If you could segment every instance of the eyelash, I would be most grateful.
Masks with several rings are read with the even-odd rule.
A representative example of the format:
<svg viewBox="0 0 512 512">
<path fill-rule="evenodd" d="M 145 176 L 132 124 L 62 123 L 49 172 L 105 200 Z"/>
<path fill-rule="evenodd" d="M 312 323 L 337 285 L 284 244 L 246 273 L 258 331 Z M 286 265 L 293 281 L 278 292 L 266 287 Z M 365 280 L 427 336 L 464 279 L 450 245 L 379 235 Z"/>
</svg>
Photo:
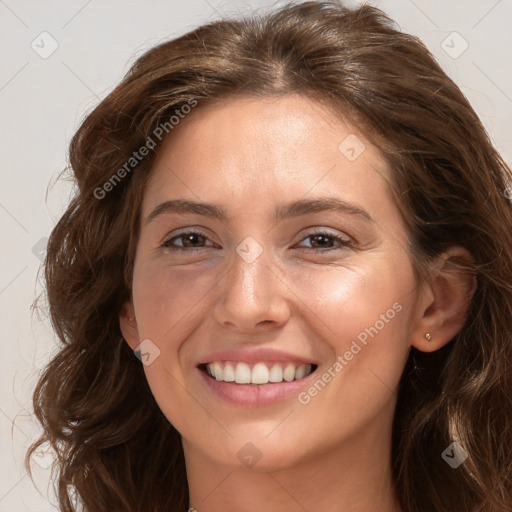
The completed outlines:
<svg viewBox="0 0 512 512">
<path fill-rule="evenodd" d="M 329 252 L 337 249 L 340 250 L 353 247 L 353 242 L 342 237 L 342 236 L 333 234 L 322 230 L 312 232 L 302 239 L 301 242 L 311 237 L 321 235 L 332 239 L 339 242 L 340 246 L 336 247 L 330 247 L 325 249 L 310 247 L 312 248 L 302 247 L 304 249 L 322 252 Z M 165 241 L 160 247 L 175 252 L 181 252 L 201 250 L 204 247 L 190 248 L 170 245 L 172 241 L 188 235 L 199 235 L 207 239 L 209 237 L 201 231 L 192 230 L 180 233 Z"/>
</svg>

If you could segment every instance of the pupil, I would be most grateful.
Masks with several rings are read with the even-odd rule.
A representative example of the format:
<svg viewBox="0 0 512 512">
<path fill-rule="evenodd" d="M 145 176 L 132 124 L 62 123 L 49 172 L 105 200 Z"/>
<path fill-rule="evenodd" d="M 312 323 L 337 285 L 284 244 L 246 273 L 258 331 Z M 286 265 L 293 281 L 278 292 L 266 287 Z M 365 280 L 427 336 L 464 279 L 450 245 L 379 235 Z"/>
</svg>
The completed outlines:
<svg viewBox="0 0 512 512">
<path fill-rule="evenodd" d="M 197 238 L 201 236 L 202 235 L 194 234 L 189 234 L 186 239 L 189 243 L 193 243 L 191 244 L 197 243 Z"/>
<path fill-rule="evenodd" d="M 318 239 L 325 241 L 323 242 L 326 242 L 328 237 L 324 236 L 326 235 L 320 234 L 319 235 L 315 235 L 315 237 L 318 241 Z M 325 243 L 320 243 L 320 245 L 325 245 Z"/>
</svg>

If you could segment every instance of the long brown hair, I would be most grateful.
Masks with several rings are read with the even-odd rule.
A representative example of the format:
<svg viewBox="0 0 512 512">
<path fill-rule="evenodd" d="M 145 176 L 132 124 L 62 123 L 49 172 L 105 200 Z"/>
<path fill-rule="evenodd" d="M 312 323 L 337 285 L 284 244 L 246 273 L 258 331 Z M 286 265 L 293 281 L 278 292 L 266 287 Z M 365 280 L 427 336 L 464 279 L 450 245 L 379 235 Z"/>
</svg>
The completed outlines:
<svg viewBox="0 0 512 512">
<path fill-rule="evenodd" d="M 127 168 L 132 153 L 155 139 L 155 130 L 194 101 L 200 105 L 241 95 L 257 97 L 298 93 L 309 99 L 328 103 L 334 110 L 363 126 L 368 138 L 378 145 L 391 168 L 393 192 L 408 227 L 413 261 L 420 281 L 431 258 L 453 245 L 463 246 L 473 255 L 477 285 L 465 326 L 443 349 L 427 354 L 412 348 L 401 380 L 393 430 L 392 463 L 399 502 L 406 512 L 512 511 L 512 209 L 506 190 L 512 178 L 511 172 L 491 143 L 483 125 L 457 86 L 448 78 L 419 39 L 400 32 L 383 12 L 368 5 L 351 11 L 330 0 L 290 4 L 260 16 L 213 22 L 151 49 L 137 60 L 120 84 L 88 115 L 70 142 L 69 165 L 78 185 L 77 193 L 50 236 L 45 264 L 45 279 L 51 322 L 63 346 L 44 370 L 33 396 L 35 413 L 45 432 L 26 454 L 27 470 L 32 453 L 44 442 L 49 442 L 58 455 L 55 467 L 61 511 L 73 512 L 82 504 L 88 512 L 120 511 L 187 511 L 188 491 L 181 437 L 156 404 L 139 361 L 122 338 L 118 318 L 121 306 L 130 296 L 134 252 L 137 242 L 141 199 L 156 151 Z M 463 464 L 453 470 L 440 455 L 455 440 L 469 455 Z M 165 133 L 172 138 L 172 126 Z"/>
</svg>

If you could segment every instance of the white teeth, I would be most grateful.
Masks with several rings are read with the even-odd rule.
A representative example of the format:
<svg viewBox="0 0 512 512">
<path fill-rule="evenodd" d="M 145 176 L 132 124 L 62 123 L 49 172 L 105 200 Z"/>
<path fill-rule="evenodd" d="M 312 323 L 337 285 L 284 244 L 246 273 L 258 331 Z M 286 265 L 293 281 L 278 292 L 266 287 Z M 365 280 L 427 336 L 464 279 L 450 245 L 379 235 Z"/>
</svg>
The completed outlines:
<svg viewBox="0 0 512 512">
<path fill-rule="evenodd" d="M 295 366 L 292 364 L 288 364 L 284 370 L 283 375 L 284 380 L 288 382 L 290 382 L 294 380 L 295 374 Z"/>
<path fill-rule="evenodd" d="M 250 368 L 247 364 L 243 363 L 238 363 L 235 370 L 235 382 L 240 384 L 249 383 L 251 382 L 251 372 Z"/>
<path fill-rule="evenodd" d="M 264 384 L 268 383 L 269 379 L 269 371 L 267 367 L 264 363 L 258 363 L 252 368 L 251 379 L 251 383 L 256 384 Z"/>
<path fill-rule="evenodd" d="M 234 382 L 235 380 L 235 370 L 233 366 L 231 364 L 227 363 L 224 368 L 223 379 L 224 381 L 229 382 Z"/>
<path fill-rule="evenodd" d="M 218 380 L 223 380 L 223 370 L 221 365 L 217 362 L 215 362 L 213 366 L 213 373 L 217 381 Z"/>
<path fill-rule="evenodd" d="M 298 367 L 295 372 L 295 379 L 300 379 L 304 377 L 307 373 L 307 364 L 306 366 L 305 364 Z"/>
<path fill-rule="evenodd" d="M 274 383 L 281 382 L 283 379 L 283 371 L 282 367 L 278 364 L 274 364 L 271 369 L 270 372 L 269 377 L 269 381 Z"/>
<path fill-rule="evenodd" d="M 311 373 L 312 368 L 312 364 L 303 364 L 296 367 L 293 363 L 288 363 L 284 365 L 279 363 L 274 363 L 269 370 L 269 365 L 263 362 L 255 364 L 252 368 L 247 364 L 242 362 L 236 363 L 222 363 L 216 361 L 206 365 L 207 373 L 219 381 L 232 382 L 239 384 L 257 384 L 278 383 L 284 381 L 289 382 L 303 378 Z"/>
</svg>

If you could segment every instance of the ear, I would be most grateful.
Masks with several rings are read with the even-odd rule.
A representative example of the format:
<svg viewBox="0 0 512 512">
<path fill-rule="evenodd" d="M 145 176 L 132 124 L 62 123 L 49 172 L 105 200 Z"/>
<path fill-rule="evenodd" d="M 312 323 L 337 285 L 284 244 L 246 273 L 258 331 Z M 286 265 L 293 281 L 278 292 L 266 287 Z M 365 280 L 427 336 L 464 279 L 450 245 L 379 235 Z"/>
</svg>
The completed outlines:
<svg viewBox="0 0 512 512">
<path fill-rule="evenodd" d="M 477 284 L 476 276 L 468 267 L 474 262 L 470 253 L 462 247 L 452 247 L 434 260 L 431 265 L 431 273 L 428 280 L 423 286 L 416 325 L 412 334 L 411 345 L 423 352 L 431 352 L 437 350 L 452 340 L 464 325 Z M 431 341 L 426 338 L 426 333 L 430 334 Z"/>
<path fill-rule="evenodd" d="M 123 305 L 119 314 L 119 318 L 120 328 L 124 339 L 128 343 L 132 350 L 134 350 L 140 344 L 140 340 L 135 316 L 133 305 L 131 301 L 123 304 Z"/>
</svg>

